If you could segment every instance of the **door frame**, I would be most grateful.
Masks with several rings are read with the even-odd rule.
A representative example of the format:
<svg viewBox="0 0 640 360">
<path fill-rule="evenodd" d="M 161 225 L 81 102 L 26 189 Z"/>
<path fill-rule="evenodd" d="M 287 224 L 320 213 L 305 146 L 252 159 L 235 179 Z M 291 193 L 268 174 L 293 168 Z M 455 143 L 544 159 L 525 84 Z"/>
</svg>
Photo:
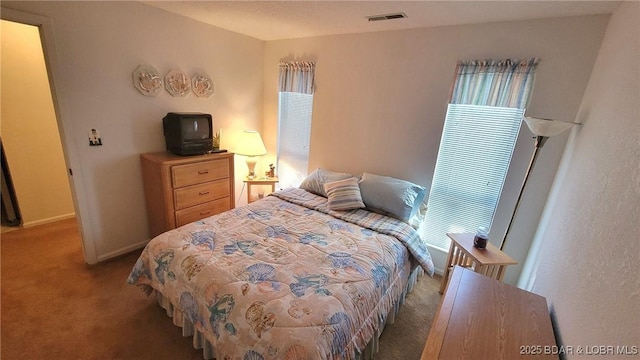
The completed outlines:
<svg viewBox="0 0 640 360">
<path fill-rule="evenodd" d="M 39 31 L 52 99 L 57 124 L 63 151 L 76 217 L 79 229 L 85 262 L 89 264 L 98 263 L 94 238 L 91 225 L 92 223 L 83 181 L 80 162 L 76 151 L 77 147 L 75 139 L 71 136 L 73 127 L 69 120 L 63 88 L 64 83 L 60 68 L 59 59 L 55 47 L 53 25 L 51 19 L 47 17 L 2 7 L 0 13 L 0 19 L 24 24 L 36 26 Z M 72 169 L 78 169 L 75 173 Z"/>
</svg>

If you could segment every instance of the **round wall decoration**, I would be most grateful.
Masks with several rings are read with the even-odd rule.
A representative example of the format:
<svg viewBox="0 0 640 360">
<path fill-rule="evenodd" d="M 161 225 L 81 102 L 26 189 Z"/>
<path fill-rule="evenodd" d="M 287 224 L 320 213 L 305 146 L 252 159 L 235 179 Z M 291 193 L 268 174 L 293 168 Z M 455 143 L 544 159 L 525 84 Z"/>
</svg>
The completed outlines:
<svg viewBox="0 0 640 360">
<path fill-rule="evenodd" d="M 196 73 L 192 78 L 192 90 L 197 97 L 209 97 L 214 91 L 213 82 L 207 74 L 203 73 Z"/>
<path fill-rule="evenodd" d="M 191 84 L 189 79 L 186 74 L 179 70 L 175 69 L 165 75 L 165 89 L 173 96 L 186 96 L 190 92 L 191 88 Z"/>
<path fill-rule="evenodd" d="M 147 65 L 140 65 L 134 70 L 133 75 L 133 82 L 136 89 L 141 93 L 146 96 L 156 96 L 162 91 L 163 81 L 161 76 L 158 71 L 154 67 Z"/>
</svg>

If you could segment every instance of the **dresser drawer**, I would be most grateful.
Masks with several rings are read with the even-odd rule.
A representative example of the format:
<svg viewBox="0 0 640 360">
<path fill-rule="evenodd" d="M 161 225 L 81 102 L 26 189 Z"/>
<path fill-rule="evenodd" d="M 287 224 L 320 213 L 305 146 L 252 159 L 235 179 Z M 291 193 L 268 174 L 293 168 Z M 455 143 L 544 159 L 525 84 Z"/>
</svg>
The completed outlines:
<svg viewBox="0 0 640 360">
<path fill-rule="evenodd" d="M 221 159 L 219 160 L 205 161 L 197 163 L 173 166 L 171 170 L 172 174 L 173 187 L 177 188 L 230 177 L 229 176 L 229 159 Z"/>
<path fill-rule="evenodd" d="M 229 181 L 225 179 L 219 180 L 181 188 L 174 190 L 174 206 L 176 210 L 180 210 L 217 199 L 229 196 L 230 192 Z"/>
<path fill-rule="evenodd" d="M 175 212 L 176 220 L 176 227 L 177 227 L 223 212 L 231 209 L 231 202 L 229 197 L 219 199 L 178 211 Z"/>
</svg>

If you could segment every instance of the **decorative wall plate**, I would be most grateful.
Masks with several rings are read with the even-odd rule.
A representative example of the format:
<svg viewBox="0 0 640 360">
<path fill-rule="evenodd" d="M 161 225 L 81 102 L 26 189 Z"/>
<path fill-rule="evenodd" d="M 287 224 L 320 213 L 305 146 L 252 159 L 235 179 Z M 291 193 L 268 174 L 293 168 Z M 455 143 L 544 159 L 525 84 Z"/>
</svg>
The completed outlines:
<svg viewBox="0 0 640 360">
<path fill-rule="evenodd" d="M 194 94 L 198 97 L 209 97 L 214 91 L 213 83 L 209 76 L 205 73 L 196 73 L 192 78 L 192 90 Z"/>
<path fill-rule="evenodd" d="M 140 65 L 134 70 L 133 75 L 133 81 L 134 85 L 139 92 L 146 96 L 156 96 L 162 91 L 163 81 L 161 76 L 159 72 L 154 67 L 147 65 Z"/>
<path fill-rule="evenodd" d="M 179 70 L 175 69 L 165 75 L 165 89 L 173 96 L 186 96 L 190 92 L 191 88 L 191 84 L 189 79 L 186 74 Z"/>
</svg>

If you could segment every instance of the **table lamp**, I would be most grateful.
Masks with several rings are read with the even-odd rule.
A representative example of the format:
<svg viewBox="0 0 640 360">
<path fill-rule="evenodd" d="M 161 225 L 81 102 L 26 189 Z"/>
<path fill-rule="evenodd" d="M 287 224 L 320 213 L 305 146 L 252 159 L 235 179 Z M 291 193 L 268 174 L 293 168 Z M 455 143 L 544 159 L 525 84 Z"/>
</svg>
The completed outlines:
<svg viewBox="0 0 640 360">
<path fill-rule="evenodd" d="M 255 166 L 257 161 L 256 156 L 261 156 L 268 153 L 259 133 L 253 130 L 244 130 L 239 140 L 238 145 L 235 150 L 235 153 L 239 155 L 247 156 L 246 162 L 249 171 L 247 177 L 250 181 L 255 178 Z"/>
</svg>

